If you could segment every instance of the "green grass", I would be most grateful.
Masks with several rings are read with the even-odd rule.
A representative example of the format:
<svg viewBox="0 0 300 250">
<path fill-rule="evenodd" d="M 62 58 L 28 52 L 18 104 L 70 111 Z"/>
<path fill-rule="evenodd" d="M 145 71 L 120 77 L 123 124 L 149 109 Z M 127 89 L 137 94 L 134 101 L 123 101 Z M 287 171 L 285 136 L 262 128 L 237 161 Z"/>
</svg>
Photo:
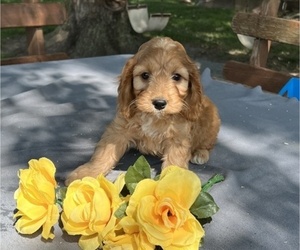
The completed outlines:
<svg viewBox="0 0 300 250">
<path fill-rule="evenodd" d="M 236 40 L 234 35 L 231 30 L 230 23 L 233 16 L 233 11 L 222 9 L 208 9 L 196 6 L 192 6 L 170 0 L 167 3 L 158 1 L 153 1 L 149 7 L 149 12 L 170 12 L 172 15 L 168 25 L 165 30 L 161 32 L 163 35 L 167 35 L 175 38 L 181 42 L 187 42 L 196 45 L 200 43 L 212 43 L 215 45 L 220 45 L 229 46 L 232 39 Z"/>
<path fill-rule="evenodd" d="M 236 34 L 231 30 L 231 21 L 235 13 L 234 10 L 214 8 L 207 9 L 203 7 L 184 4 L 177 0 L 169 0 L 161 2 L 160 0 L 151 0 L 151 2 L 147 1 L 139 1 L 139 3 L 148 3 L 148 8 L 150 13 L 155 12 L 170 12 L 172 15 L 166 28 L 160 32 L 153 32 L 145 35 L 150 37 L 158 35 L 163 36 L 168 36 L 190 46 L 197 47 L 199 56 L 203 56 L 209 59 L 223 62 L 227 60 L 237 60 L 243 62 L 248 62 L 251 54 L 250 50 L 245 48 L 239 41 Z M 269 54 L 267 66 L 276 70 L 283 70 L 293 72 L 299 72 L 299 47 L 291 45 L 283 44 L 273 43 Z"/>
</svg>

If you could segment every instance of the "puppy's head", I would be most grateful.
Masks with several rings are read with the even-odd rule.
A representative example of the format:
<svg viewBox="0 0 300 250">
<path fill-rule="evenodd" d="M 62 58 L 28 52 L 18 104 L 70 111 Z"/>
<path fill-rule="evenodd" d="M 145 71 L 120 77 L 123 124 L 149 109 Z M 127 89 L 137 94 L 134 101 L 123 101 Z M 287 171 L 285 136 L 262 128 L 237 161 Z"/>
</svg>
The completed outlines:
<svg viewBox="0 0 300 250">
<path fill-rule="evenodd" d="M 180 43 L 176 42 L 169 38 L 155 38 L 143 44 L 132 58 L 128 60 L 122 71 L 120 78 L 120 84 L 118 90 L 119 94 L 118 99 L 118 106 L 119 110 L 126 118 L 130 118 L 137 111 L 151 113 L 160 117 L 172 114 L 180 114 L 189 120 L 195 120 L 200 115 L 201 99 L 202 94 L 198 70 L 196 66 L 188 56 L 184 48 Z"/>
</svg>

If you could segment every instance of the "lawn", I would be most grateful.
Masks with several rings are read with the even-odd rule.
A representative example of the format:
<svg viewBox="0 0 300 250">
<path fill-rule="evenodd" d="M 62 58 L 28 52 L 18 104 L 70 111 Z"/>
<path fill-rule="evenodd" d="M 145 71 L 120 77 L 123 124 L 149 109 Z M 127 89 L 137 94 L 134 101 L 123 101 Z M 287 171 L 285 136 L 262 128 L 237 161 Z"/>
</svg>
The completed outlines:
<svg viewBox="0 0 300 250">
<path fill-rule="evenodd" d="M 166 12 L 171 13 L 171 17 L 167 26 L 163 31 L 159 32 L 144 33 L 143 35 L 147 37 L 160 36 L 168 36 L 177 40 L 187 46 L 192 48 L 195 54 L 194 57 L 204 57 L 213 61 L 224 62 L 231 59 L 243 62 L 248 62 L 251 51 L 242 46 L 237 37 L 231 30 L 231 21 L 234 14 L 234 10 L 213 8 L 206 8 L 198 6 L 185 4 L 179 0 L 152 0 L 148 1 L 142 0 L 137 3 L 146 3 L 148 6 L 149 13 L 157 13 Z M 279 44 L 273 43 L 271 49 L 268 61 L 268 67 L 278 70 L 284 70 L 292 72 L 299 72 L 299 47 L 290 45 Z M 24 30 L 20 29 L 14 30 L 2 30 L 1 35 L 1 39 L 17 35 L 24 34 Z M 1 3 L 15 1 L 17 0 L 3 0 Z M 129 4 L 135 4 L 138 0 L 131 0 Z M 57 1 L 55 0 L 46 0 L 49 1 Z M 52 31 L 51 27 L 48 31 Z"/>
<path fill-rule="evenodd" d="M 251 51 L 243 47 L 236 36 L 231 29 L 231 21 L 236 11 L 230 9 L 208 8 L 192 5 L 187 5 L 175 0 L 169 0 L 165 1 L 157 0 L 150 1 L 139 1 L 139 3 L 148 3 L 149 12 L 170 12 L 172 15 L 167 26 L 162 32 L 147 34 L 148 36 L 159 35 L 163 35 L 172 37 L 185 44 L 198 48 L 200 55 L 212 60 L 224 62 L 231 59 L 243 62 L 249 61 Z M 282 70 L 292 72 L 299 72 L 299 47 L 285 44 L 273 43 L 270 52 L 268 59 L 268 67 L 277 70 Z"/>
</svg>

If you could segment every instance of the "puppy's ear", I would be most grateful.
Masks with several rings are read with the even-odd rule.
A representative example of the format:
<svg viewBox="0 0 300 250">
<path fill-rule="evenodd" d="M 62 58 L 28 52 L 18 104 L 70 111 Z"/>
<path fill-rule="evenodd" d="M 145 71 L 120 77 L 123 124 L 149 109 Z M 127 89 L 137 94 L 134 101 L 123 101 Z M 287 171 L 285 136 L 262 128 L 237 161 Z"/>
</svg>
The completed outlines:
<svg viewBox="0 0 300 250">
<path fill-rule="evenodd" d="M 191 63 L 189 67 L 190 70 L 189 75 L 189 85 L 188 94 L 185 100 L 186 104 L 187 104 L 183 114 L 186 118 L 187 119 L 193 121 L 197 119 L 198 119 L 201 114 L 202 104 L 202 88 L 200 80 L 200 74 L 199 74 L 197 66 L 190 60 Z"/>
<path fill-rule="evenodd" d="M 134 108 L 135 106 L 133 102 L 135 98 L 134 92 L 133 89 L 133 69 L 136 63 L 135 57 L 131 57 L 126 63 L 119 78 L 118 97 L 118 109 L 121 114 L 126 118 L 130 118 L 134 113 Z"/>
</svg>

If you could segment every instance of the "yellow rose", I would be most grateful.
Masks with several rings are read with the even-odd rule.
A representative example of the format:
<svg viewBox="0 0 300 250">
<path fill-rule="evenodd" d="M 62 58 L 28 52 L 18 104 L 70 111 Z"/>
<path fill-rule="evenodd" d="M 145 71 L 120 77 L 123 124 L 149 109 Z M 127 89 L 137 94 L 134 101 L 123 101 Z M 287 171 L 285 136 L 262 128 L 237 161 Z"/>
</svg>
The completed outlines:
<svg viewBox="0 0 300 250">
<path fill-rule="evenodd" d="M 151 179 L 144 179 L 138 183 L 135 190 L 130 199 L 126 212 L 127 216 L 137 222 L 141 231 L 145 233 L 149 242 L 154 245 L 161 246 L 164 250 L 195 249 L 199 248 L 200 241 L 204 234 L 204 230 L 200 224 L 190 212 L 189 209 L 194 202 L 201 190 L 201 184 L 199 178 L 191 171 L 174 166 L 170 166 L 163 170 L 160 178 L 157 182 Z M 130 219 L 125 218 L 130 225 Z"/>
<path fill-rule="evenodd" d="M 46 239 L 54 239 L 54 234 L 50 232 L 54 224 L 57 223 L 59 216 L 59 210 L 56 204 L 55 189 L 57 186 L 55 179 L 55 166 L 48 158 L 41 158 L 38 160 L 29 160 L 29 169 L 21 169 L 19 172 L 19 179 L 20 177 L 19 187 L 14 194 L 14 199 L 16 199 L 18 212 L 13 216 L 19 218 L 16 223 L 15 227 L 19 233 L 26 234 L 31 234 L 37 231 L 41 227 L 43 228 L 42 233 L 42 237 Z"/>
<path fill-rule="evenodd" d="M 107 234 L 103 241 L 104 245 L 103 250 L 115 249 L 116 250 L 132 250 L 139 249 L 134 234 L 125 233 L 125 231 L 120 224 L 117 224 L 113 231 Z"/>
<path fill-rule="evenodd" d="M 125 216 L 119 222 L 114 229 L 114 230 L 107 234 L 104 240 L 104 244 L 103 250 L 107 250 L 111 249 L 118 250 L 137 250 L 135 249 L 144 250 L 152 250 L 156 247 L 148 241 L 146 234 L 142 231 L 140 231 L 139 226 L 136 221 L 134 221 L 131 217 Z"/>
<path fill-rule="evenodd" d="M 81 235 L 79 242 L 80 248 L 88 250 L 93 250 L 103 245 L 102 244 L 103 237 L 111 231 L 115 227 L 116 221 L 116 217 L 112 216 L 122 201 L 119 197 L 119 191 L 117 186 L 110 182 L 101 175 L 97 179 L 90 177 L 86 177 L 81 180 L 76 180 L 70 184 L 67 190 L 65 199 L 63 203 L 63 212 L 61 217 L 65 230 L 71 235 Z"/>
</svg>

